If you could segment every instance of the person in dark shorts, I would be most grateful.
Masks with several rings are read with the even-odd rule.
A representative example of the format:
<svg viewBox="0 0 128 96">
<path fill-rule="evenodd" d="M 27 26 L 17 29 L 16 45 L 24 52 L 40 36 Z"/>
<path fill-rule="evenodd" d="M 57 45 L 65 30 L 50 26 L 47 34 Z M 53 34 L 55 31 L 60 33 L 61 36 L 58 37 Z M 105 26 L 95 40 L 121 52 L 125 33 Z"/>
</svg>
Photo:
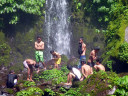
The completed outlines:
<svg viewBox="0 0 128 96">
<path fill-rule="evenodd" d="M 12 72 L 11 70 L 7 76 L 7 80 L 6 84 L 7 88 L 13 88 L 17 83 L 18 78 L 14 71 L 12 69 Z"/>
<path fill-rule="evenodd" d="M 73 67 L 72 68 L 69 64 L 67 67 L 68 70 L 70 70 L 69 75 L 68 73 L 67 83 L 64 84 L 67 85 L 72 85 L 72 78 L 73 80 L 74 81 L 80 81 L 81 77 L 81 73 L 80 72 L 77 68 Z"/>
<path fill-rule="evenodd" d="M 80 37 L 79 41 L 78 52 L 80 60 L 78 67 L 80 70 L 81 68 L 82 64 L 81 66 L 81 61 L 82 59 L 86 59 L 86 55 L 85 57 L 86 51 L 86 44 L 85 44 L 83 39 L 85 38 L 81 37 Z"/>
<path fill-rule="evenodd" d="M 95 47 L 90 53 L 89 60 L 88 58 L 88 63 L 87 63 L 91 68 L 92 72 L 90 73 L 93 74 L 92 66 L 93 68 L 95 64 L 94 62 L 97 58 L 97 53 L 99 52 L 100 48 L 99 47 Z"/>
</svg>

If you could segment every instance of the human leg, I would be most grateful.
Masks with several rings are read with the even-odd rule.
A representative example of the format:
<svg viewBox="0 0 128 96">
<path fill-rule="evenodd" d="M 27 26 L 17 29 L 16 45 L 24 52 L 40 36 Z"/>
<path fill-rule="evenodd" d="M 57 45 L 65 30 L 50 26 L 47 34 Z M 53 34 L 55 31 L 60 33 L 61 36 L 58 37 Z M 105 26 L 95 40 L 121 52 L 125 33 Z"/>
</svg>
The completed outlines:
<svg viewBox="0 0 128 96">
<path fill-rule="evenodd" d="M 61 62 L 61 58 L 58 58 L 55 62 L 57 70 L 58 68 L 58 67 Z"/>
<path fill-rule="evenodd" d="M 27 78 L 28 82 L 30 79 L 29 78 L 30 72 L 30 68 L 27 68 Z"/>
<path fill-rule="evenodd" d="M 35 56 L 37 64 L 39 64 L 40 59 L 39 56 L 39 51 L 36 51 L 35 54 Z M 39 67 L 38 66 L 37 73 L 39 73 L 40 69 L 39 71 Z"/>
<path fill-rule="evenodd" d="M 40 63 L 41 61 L 44 68 L 45 70 L 46 68 L 44 61 L 43 55 L 43 51 L 40 51 L 39 53 L 39 57 Z"/>
<path fill-rule="evenodd" d="M 30 72 L 30 81 L 34 81 L 32 79 L 33 72 L 33 69 L 31 65 Z"/>
<path fill-rule="evenodd" d="M 68 75 L 67 82 L 66 86 L 67 85 L 72 85 L 72 79 L 76 77 L 75 76 L 74 74 L 70 72 Z"/>
</svg>

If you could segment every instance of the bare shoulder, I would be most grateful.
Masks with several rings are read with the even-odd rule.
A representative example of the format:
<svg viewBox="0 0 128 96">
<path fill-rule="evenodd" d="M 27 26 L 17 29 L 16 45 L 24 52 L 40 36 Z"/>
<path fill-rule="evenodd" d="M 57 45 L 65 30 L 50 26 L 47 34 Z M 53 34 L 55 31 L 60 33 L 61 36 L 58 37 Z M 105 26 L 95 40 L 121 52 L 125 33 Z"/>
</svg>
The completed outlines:
<svg viewBox="0 0 128 96">
<path fill-rule="evenodd" d="M 31 59 L 27 59 L 24 61 L 31 61 Z"/>
<path fill-rule="evenodd" d="M 37 41 L 34 43 L 37 44 Z"/>
<path fill-rule="evenodd" d="M 39 43 L 44 44 L 44 42 L 42 41 Z"/>
<path fill-rule="evenodd" d="M 84 42 L 83 46 L 86 47 L 86 44 Z"/>
<path fill-rule="evenodd" d="M 94 50 L 92 50 L 90 54 L 90 55 L 94 55 Z"/>
</svg>

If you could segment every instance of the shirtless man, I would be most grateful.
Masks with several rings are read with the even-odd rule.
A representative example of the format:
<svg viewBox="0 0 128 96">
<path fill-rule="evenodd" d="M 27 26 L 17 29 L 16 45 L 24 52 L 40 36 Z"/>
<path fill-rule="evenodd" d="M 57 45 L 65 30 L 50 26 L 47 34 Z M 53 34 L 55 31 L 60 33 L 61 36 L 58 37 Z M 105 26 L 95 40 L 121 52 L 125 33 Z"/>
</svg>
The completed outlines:
<svg viewBox="0 0 128 96">
<path fill-rule="evenodd" d="M 69 65 L 68 64 L 67 69 L 71 72 L 69 72 L 67 80 L 67 84 L 66 82 L 65 85 L 72 85 L 72 78 L 73 80 L 74 81 L 80 81 L 81 77 L 81 75 L 80 70 L 76 69 L 78 68 L 72 67 Z"/>
<path fill-rule="evenodd" d="M 84 59 L 86 60 L 86 55 L 85 57 L 86 49 L 86 45 L 83 41 L 83 37 L 82 36 L 79 40 L 79 45 L 78 52 L 80 56 L 80 62 L 78 66 L 79 69 L 81 69 L 81 60 Z"/>
<path fill-rule="evenodd" d="M 80 80 L 81 81 L 88 77 L 88 75 L 92 74 L 91 73 L 91 69 L 92 70 L 90 66 L 86 64 L 86 63 L 85 59 L 82 59 L 81 61 L 82 67 L 81 68 L 83 76 L 82 77 Z"/>
<path fill-rule="evenodd" d="M 105 71 L 105 68 L 101 63 L 99 59 L 96 59 L 96 65 L 93 67 L 97 70 L 95 71 L 100 71 L 101 70 Z"/>
<path fill-rule="evenodd" d="M 91 74 L 93 74 L 93 71 L 92 66 L 93 68 L 95 64 L 94 63 L 94 62 L 97 58 L 97 53 L 99 52 L 100 48 L 99 47 L 95 47 L 97 48 L 93 48 L 95 49 L 91 51 L 88 61 L 88 64 L 91 68 L 91 72 L 92 70 Z"/>
<path fill-rule="evenodd" d="M 44 43 L 41 39 L 41 37 L 37 37 L 37 41 L 35 43 L 35 50 L 36 48 L 35 56 L 37 64 L 39 64 L 40 61 L 43 65 L 45 70 L 46 70 L 46 68 L 43 57 Z M 37 72 L 38 74 L 39 71 L 39 67 Z"/>
<path fill-rule="evenodd" d="M 51 50 L 50 53 L 52 54 L 54 62 L 54 68 L 56 69 L 57 68 L 58 70 L 58 66 L 61 62 L 61 55 L 53 50 Z"/>
<path fill-rule="evenodd" d="M 35 67 L 36 63 L 34 60 L 30 59 L 26 59 L 23 63 L 24 67 L 27 68 L 28 73 L 27 76 L 27 80 L 29 81 L 33 81 L 32 78 L 33 70 L 33 66 L 32 68 L 33 64 Z M 30 78 L 29 76 L 30 74 Z"/>
</svg>

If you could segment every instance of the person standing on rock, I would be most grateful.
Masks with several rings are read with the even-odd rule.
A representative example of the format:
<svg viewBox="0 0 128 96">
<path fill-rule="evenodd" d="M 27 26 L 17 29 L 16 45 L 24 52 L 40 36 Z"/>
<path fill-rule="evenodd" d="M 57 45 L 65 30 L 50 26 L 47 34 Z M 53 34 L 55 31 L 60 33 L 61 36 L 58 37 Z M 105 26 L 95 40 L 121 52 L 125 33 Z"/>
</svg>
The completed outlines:
<svg viewBox="0 0 128 96">
<path fill-rule="evenodd" d="M 35 43 L 35 49 L 36 49 L 35 54 L 36 62 L 39 64 L 40 61 L 42 63 L 45 70 L 46 70 L 46 68 L 43 57 L 44 43 L 41 38 L 41 36 L 40 38 L 38 35 L 37 40 Z M 37 73 L 40 71 L 39 68 L 38 69 Z"/>
<path fill-rule="evenodd" d="M 7 80 L 6 84 L 7 88 L 13 88 L 15 84 L 16 86 L 18 78 L 17 76 L 13 70 L 11 70 L 7 76 Z"/>
<path fill-rule="evenodd" d="M 97 48 L 93 48 L 95 49 L 91 51 L 90 54 L 88 61 L 88 64 L 91 68 L 91 72 L 92 70 L 91 74 L 93 74 L 93 68 L 95 64 L 94 62 L 97 58 L 97 53 L 99 52 L 100 48 L 99 47 L 95 47 Z"/>
<path fill-rule="evenodd" d="M 51 53 L 53 57 L 52 60 L 54 60 L 54 68 L 56 69 L 57 68 L 58 70 L 58 66 L 61 62 L 61 55 L 53 50 L 51 50 L 50 53 Z"/>
<path fill-rule="evenodd" d="M 90 66 L 86 64 L 86 60 L 84 59 L 81 60 L 82 67 L 81 68 L 83 76 L 81 76 L 83 77 L 79 80 L 82 81 L 90 75 L 91 75 L 91 71 L 92 73 L 91 69 L 92 70 Z"/>
<path fill-rule="evenodd" d="M 97 58 L 96 61 L 96 65 L 93 67 L 97 70 L 95 71 L 100 71 L 101 70 L 105 71 L 105 67 L 101 64 L 101 62 L 99 58 Z"/>
<path fill-rule="evenodd" d="M 26 59 L 23 63 L 24 67 L 27 68 L 27 80 L 30 81 L 34 81 L 32 80 L 33 70 L 33 66 L 37 65 L 36 64 L 36 62 L 34 60 L 30 59 Z"/>
<path fill-rule="evenodd" d="M 80 37 L 79 42 L 78 53 L 80 56 L 80 62 L 78 66 L 79 69 L 81 69 L 81 60 L 84 59 L 86 60 L 86 55 L 85 57 L 86 49 L 86 45 L 83 40 L 83 37 Z"/>
</svg>

